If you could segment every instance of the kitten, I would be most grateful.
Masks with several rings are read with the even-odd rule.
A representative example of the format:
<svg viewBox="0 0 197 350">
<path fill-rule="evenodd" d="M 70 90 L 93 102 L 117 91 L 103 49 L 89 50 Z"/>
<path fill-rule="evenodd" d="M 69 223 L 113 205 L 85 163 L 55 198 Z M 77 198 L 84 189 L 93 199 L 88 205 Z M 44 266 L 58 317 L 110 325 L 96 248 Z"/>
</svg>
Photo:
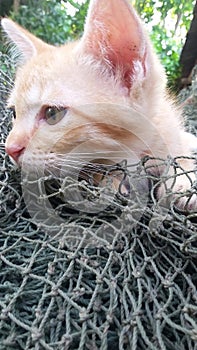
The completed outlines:
<svg viewBox="0 0 197 350">
<path fill-rule="evenodd" d="M 181 113 L 168 96 L 166 92 L 166 79 L 164 71 L 154 51 L 141 21 L 136 13 L 127 0 L 91 0 L 83 36 L 79 41 L 69 43 L 57 48 L 45 43 L 9 19 L 2 19 L 2 25 L 9 38 L 15 45 L 20 53 L 20 58 L 13 90 L 8 101 L 8 106 L 14 110 L 13 128 L 6 141 L 6 151 L 17 163 L 21 164 L 26 154 L 31 158 L 32 167 L 36 168 L 44 161 L 61 163 L 61 157 L 69 154 L 75 168 L 76 157 L 86 154 L 89 162 L 99 161 L 110 164 L 126 158 L 129 164 L 137 161 L 146 155 L 165 159 L 168 155 L 172 157 L 183 156 L 179 161 L 180 167 L 185 171 L 191 171 L 189 176 L 182 174 L 177 177 L 173 188 L 174 192 L 185 191 L 191 187 L 191 182 L 195 181 L 194 168 L 194 161 L 190 159 L 193 148 L 197 148 L 197 138 L 185 132 Z M 194 193 L 188 205 L 189 209 L 197 210 L 197 197 Z M 181 197 L 176 203 L 181 209 L 187 204 L 187 197 Z M 158 191 L 158 197 L 164 196 L 166 189 L 161 186 Z M 167 182 L 167 186 L 172 186 L 173 178 Z"/>
</svg>

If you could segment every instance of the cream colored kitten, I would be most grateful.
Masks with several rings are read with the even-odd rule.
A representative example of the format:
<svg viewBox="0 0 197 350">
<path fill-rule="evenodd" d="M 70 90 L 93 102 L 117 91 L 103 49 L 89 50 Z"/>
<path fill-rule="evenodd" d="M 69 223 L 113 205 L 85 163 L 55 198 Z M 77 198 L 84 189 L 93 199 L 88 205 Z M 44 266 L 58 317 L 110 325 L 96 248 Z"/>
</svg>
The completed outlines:
<svg viewBox="0 0 197 350">
<path fill-rule="evenodd" d="M 14 87 L 10 97 L 8 105 L 14 109 L 16 117 L 13 123 L 13 128 L 6 141 L 6 152 L 21 165 L 26 153 L 30 159 L 34 168 L 39 166 L 39 162 L 59 161 L 62 155 L 80 156 L 86 154 L 89 161 L 101 160 L 105 163 L 115 162 L 125 158 L 131 163 L 135 162 L 146 155 L 163 158 L 180 156 L 191 157 L 193 147 L 197 149 L 197 138 L 185 132 L 180 112 L 166 94 L 166 79 L 164 71 L 155 54 L 145 30 L 139 18 L 127 0 L 91 0 L 84 32 L 81 40 L 58 47 L 50 46 L 34 36 L 9 19 L 2 19 L 2 25 L 10 40 L 15 44 L 21 55 Z M 178 175 L 173 188 L 174 192 L 185 191 L 191 187 L 191 180 L 185 175 Z M 184 171 L 194 171 L 194 160 L 182 158 L 178 163 Z M 194 193 L 187 207 L 197 210 L 197 197 Z M 187 201 L 186 197 L 180 199 L 177 203 L 182 209 Z M 160 186 L 157 196 L 162 197 L 166 190 Z M 196 178 L 193 172 L 189 175 L 193 182 Z M 170 188 L 173 181 L 169 180 L 167 184 Z"/>
</svg>

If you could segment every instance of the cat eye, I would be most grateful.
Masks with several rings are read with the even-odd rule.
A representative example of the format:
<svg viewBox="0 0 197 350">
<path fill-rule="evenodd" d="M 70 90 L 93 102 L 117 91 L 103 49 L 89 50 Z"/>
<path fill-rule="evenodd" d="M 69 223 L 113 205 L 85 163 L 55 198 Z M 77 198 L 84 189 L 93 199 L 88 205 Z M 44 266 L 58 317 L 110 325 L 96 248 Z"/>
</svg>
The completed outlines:
<svg viewBox="0 0 197 350">
<path fill-rule="evenodd" d="M 68 110 L 67 108 L 63 107 L 47 107 L 44 112 L 44 117 L 46 121 L 49 125 L 54 125 L 56 124 L 63 119 Z"/>
</svg>

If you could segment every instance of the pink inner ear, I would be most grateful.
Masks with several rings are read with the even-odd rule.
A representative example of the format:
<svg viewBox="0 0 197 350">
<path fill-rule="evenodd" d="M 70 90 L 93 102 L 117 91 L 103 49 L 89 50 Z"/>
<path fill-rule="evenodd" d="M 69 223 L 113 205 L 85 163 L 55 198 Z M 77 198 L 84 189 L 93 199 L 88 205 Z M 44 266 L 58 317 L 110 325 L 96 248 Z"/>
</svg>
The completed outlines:
<svg viewBox="0 0 197 350">
<path fill-rule="evenodd" d="M 145 40 L 142 27 L 140 21 L 134 11 L 128 3 L 127 0 L 93 0 L 84 34 L 86 50 L 93 54 L 95 58 L 101 60 L 107 64 L 112 68 L 115 74 L 120 69 L 124 85 L 130 88 L 134 69 L 134 61 L 140 61 L 145 72 Z"/>
</svg>

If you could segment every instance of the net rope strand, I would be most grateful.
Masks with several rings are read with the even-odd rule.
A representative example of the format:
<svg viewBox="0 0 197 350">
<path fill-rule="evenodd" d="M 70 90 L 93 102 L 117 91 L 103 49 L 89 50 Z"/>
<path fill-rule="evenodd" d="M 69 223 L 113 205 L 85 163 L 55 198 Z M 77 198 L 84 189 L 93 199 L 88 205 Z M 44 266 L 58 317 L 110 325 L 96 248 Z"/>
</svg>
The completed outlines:
<svg viewBox="0 0 197 350">
<path fill-rule="evenodd" d="M 150 186 L 149 202 L 146 207 L 140 200 L 136 202 L 117 195 L 106 210 L 98 214 L 88 214 L 68 209 L 64 202 L 59 203 L 59 188 L 49 181 L 46 193 L 64 220 L 54 238 L 48 235 L 48 222 L 37 225 L 33 223 L 23 200 L 19 170 L 14 167 L 5 153 L 4 144 L 10 125 L 10 116 L 5 107 L 5 101 L 12 81 L 13 63 L 7 56 L 2 54 L 0 58 L 2 64 L 0 74 L 0 128 L 1 132 L 0 153 L 0 230 L 0 350 L 61 350 L 65 349 L 94 350 L 110 350 L 114 349 L 129 350 L 159 349 L 164 350 L 197 350 L 197 213 L 186 214 L 179 211 L 173 206 L 166 212 L 160 210 L 155 197 L 155 180 L 148 172 L 148 159 L 144 159 L 139 163 L 137 176 L 148 179 Z M 98 242 L 94 248 L 87 240 L 80 239 L 72 242 L 74 232 L 80 237 L 90 236 Z M 195 91 L 195 76 L 190 91 L 182 92 L 180 98 L 184 100 Z M 196 127 L 191 104 L 184 109 L 188 108 L 193 132 Z M 129 176 L 134 174 L 134 168 L 122 166 L 122 174 Z M 106 242 L 106 236 L 100 234 L 106 226 L 112 238 L 110 242 Z M 83 192 L 88 196 L 93 194 L 92 189 L 84 184 Z M 169 159 L 162 161 L 173 167 L 176 163 Z M 195 114 L 197 101 L 196 96 L 193 100 L 193 110 Z M 41 187 L 46 180 L 41 178 L 37 181 Z M 77 186 L 74 182 L 70 182 L 68 186 Z"/>
</svg>

